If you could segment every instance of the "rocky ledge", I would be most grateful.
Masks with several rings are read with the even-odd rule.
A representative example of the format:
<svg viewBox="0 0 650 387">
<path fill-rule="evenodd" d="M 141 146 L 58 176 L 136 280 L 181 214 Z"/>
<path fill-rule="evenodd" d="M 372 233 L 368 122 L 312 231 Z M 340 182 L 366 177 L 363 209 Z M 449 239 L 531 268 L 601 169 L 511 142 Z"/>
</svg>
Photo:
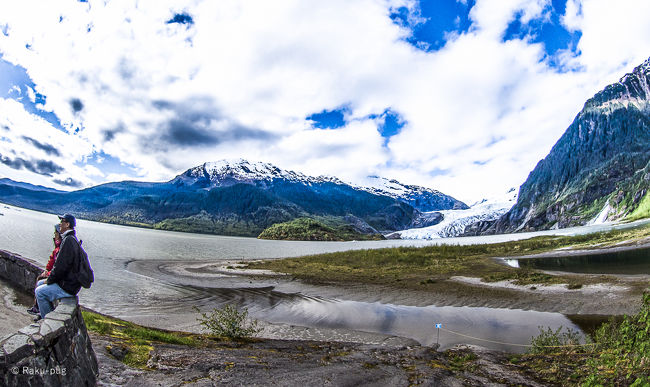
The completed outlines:
<svg viewBox="0 0 650 387">
<path fill-rule="evenodd" d="M 192 386 L 237 385 L 255 386 L 264 385 L 290 386 L 309 385 L 342 385 L 407 386 L 411 385 L 460 386 L 506 385 L 537 386 L 542 385 L 529 377 L 524 369 L 508 362 L 507 354 L 490 351 L 474 346 L 459 346 L 444 352 L 437 352 L 434 348 L 418 346 L 389 348 L 382 346 L 335 342 L 273 340 L 256 340 L 248 342 L 216 341 L 203 349 L 169 344 L 155 344 L 145 370 L 130 367 L 118 360 L 125 355 L 111 337 L 92 335 L 92 341 L 100 366 L 100 385 L 142 386 Z"/>
</svg>

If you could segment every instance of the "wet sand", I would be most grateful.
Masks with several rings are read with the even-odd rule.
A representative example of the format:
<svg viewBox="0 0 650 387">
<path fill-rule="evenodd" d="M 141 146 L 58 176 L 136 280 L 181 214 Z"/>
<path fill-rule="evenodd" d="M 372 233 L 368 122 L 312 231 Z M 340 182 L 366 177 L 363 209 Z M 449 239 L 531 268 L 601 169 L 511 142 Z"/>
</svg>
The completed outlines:
<svg viewBox="0 0 650 387">
<path fill-rule="evenodd" d="M 168 279 L 188 285 L 201 286 L 213 286 L 218 279 L 219 287 L 272 287 L 274 291 L 284 294 L 300 294 L 308 296 L 364 302 L 416 306 L 464 306 L 531 310 L 543 312 L 555 312 L 569 315 L 580 314 L 618 315 L 635 313 L 638 309 L 643 291 L 650 283 L 650 275 L 607 275 L 608 280 L 615 280 L 594 285 L 586 285 L 579 289 L 568 289 L 566 284 L 547 286 L 534 285 L 518 286 L 506 281 L 491 283 L 481 282 L 479 278 L 453 277 L 448 280 L 426 285 L 424 290 L 408 290 L 381 285 L 337 283 L 308 283 L 295 280 L 290 276 L 260 271 L 249 271 L 238 268 L 236 262 L 223 262 L 216 264 L 207 262 L 149 261 L 136 262 L 129 266 L 129 270 Z M 579 276 L 589 278 L 589 282 L 597 282 L 604 276 L 584 274 Z"/>
<path fill-rule="evenodd" d="M 330 281 L 309 282 L 298 280 L 289 275 L 260 270 L 249 270 L 239 261 L 222 261 L 137 260 L 126 263 L 126 271 L 148 277 L 158 283 L 169 284 L 192 295 L 184 299 L 171 298 L 145 311 L 134 305 L 129 313 L 104 311 L 118 317 L 148 326 L 194 332 L 200 331 L 200 327 L 190 315 L 193 304 L 205 311 L 232 302 L 249 309 L 252 317 L 262 321 L 261 337 L 279 339 L 341 341 L 383 345 L 391 341 L 414 340 L 425 345 L 431 344 L 431 326 L 433 319 L 441 319 L 457 331 L 494 341 L 502 333 L 485 327 L 508 325 L 509 343 L 525 344 L 536 332 L 539 325 L 553 325 L 573 326 L 576 318 L 601 321 L 612 315 L 635 314 L 639 309 L 643 292 L 650 282 L 650 275 L 608 275 L 578 274 L 570 276 L 585 285 L 577 289 L 570 289 L 567 284 L 518 286 L 510 281 L 484 283 L 478 278 L 458 277 L 417 285 L 417 289 L 388 285 L 349 283 Z M 455 337 L 444 337 L 441 343 L 445 348 L 458 342 Z M 452 313 L 440 309 L 446 307 L 472 307 L 477 309 L 463 309 Z M 554 316 L 535 315 L 543 312 Z M 378 322 L 371 316 L 380 316 Z M 533 319 L 535 324 L 525 324 Z M 402 339 L 391 335 L 406 337 Z"/>
</svg>

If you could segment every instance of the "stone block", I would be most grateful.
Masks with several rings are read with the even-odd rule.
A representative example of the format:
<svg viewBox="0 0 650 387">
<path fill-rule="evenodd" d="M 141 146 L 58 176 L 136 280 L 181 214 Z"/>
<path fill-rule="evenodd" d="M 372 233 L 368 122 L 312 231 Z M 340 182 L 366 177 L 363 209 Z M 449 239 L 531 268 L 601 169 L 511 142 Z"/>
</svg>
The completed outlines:
<svg viewBox="0 0 650 387">
<path fill-rule="evenodd" d="M 0 278 L 6 278 L 7 265 L 7 261 L 4 257 L 0 257 Z"/>
<path fill-rule="evenodd" d="M 67 335 L 61 335 L 56 343 L 53 347 L 53 352 L 58 364 L 62 364 L 73 354 L 74 348 L 70 339 Z"/>
<path fill-rule="evenodd" d="M 19 259 L 17 256 L 13 256 L 15 257 L 15 265 L 21 268 L 22 269 L 24 269 L 27 264 L 23 259 Z"/>
<path fill-rule="evenodd" d="M 47 364 L 47 360 L 48 359 L 43 356 L 33 356 L 29 361 L 29 366 L 40 370 L 48 369 L 51 367 Z"/>
<path fill-rule="evenodd" d="M 34 343 L 37 347 L 42 347 L 46 344 L 43 336 L 42 336 L 38 333 L 36 333 L 30 336 L 30 337 Z"/>
<path fill-rule="evenodd" d="M 46 318 L 45 320 L 42 320 L 39 333 L 44 339 L 48 343 L 52 341 L 58 334 L 62 333 L 65 327 L 64 323 L 61 321 L 49 319 Z"/>
<path fill-rule="evenodd" d="M 94 385 L 97 381 L 98 365 L 78 304 L 78 297 L 61 299 L 56 309 L 40 322 L 21 328 L 18 333 L 8 336 L 0 341 L 0 386 L 35 386 Z M 33 291 L 36 279 L 42 270 L 37 263 L 12 253 L 0 250 L 0 277 L 5 277 L 16 286 L 27 291 Z M 5 371 L 16 365 L 31 366 L 32 369 L 67 369 L 67 375 L 49 374 L 12 375 Z"/>
<path fill-rule="evenodd" d="M 14 284 L 24 290 L 24 271 L 18 266 L 14 264 L 10 264 L 12 265 L 8 265 L 6 273 L 7 273 L 7 278 Z"/>
<path fill-rule="evenodd" d="M 39 332 L 40 331 L 40 327 L 36 324 L 31 324 L 29 325 L 24 327 L 18 330 L 18 332 L 28 336 L 32 336 L 34 334 Z"/>
<path fill-rule="evenodd" d="M 25 271 L 25 286 L 28 288 L 35 288 L 37 281 L 38 275 L 41 273 L 37 274 L 32 271 Z"/>
<path fill-rule="evenodd" d="M 34 344 L 30 337 L 23 334 L 16 333 L 5 341 L 2 346 L 3 350 L 6 354 L 6 359 L 9 364 L 14 363 L 23 358 L 31 355 L 34 351 Z"/>
<path fill-rule="evenodd" d="M 50 320 L 55 320 L 63 322 L 64 322 L 72 317 L 68 314 L 60 313 L 55 309 L 55 310 L 51 312 L 46 315 L 45 320 L 52 319 Z"/>
<path fill-rule="evenodd" d="M 54 311 L 58 313 L 68 315 L 69 318 L 74 312 L 77 305 L 73 305 L 65 304 L 61 301 Z"/>
</svg>

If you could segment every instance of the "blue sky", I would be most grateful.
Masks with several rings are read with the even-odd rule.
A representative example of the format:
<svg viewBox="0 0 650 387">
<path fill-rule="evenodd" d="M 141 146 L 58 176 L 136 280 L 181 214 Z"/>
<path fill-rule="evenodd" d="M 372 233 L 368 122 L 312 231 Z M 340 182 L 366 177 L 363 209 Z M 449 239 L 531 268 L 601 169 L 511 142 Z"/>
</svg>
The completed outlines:
<svg viewBox="0 0 650 387">
<path fill-rule="evenodd" d="M 47 1 L 0 5 L 0 176 L 61 189 L 75 189 L 119 179 L 162 181 L 203 162 L 235 158 L 263 161 L 312 175 L 329 174 L 359 184 L 372 174 L 430 187 L 469 202 L 519 186 L 565 130 L 588 98 L 650 57 L 650 3 L 646 0 L 434 0 L 333 0 L 325 2 L 214 2 L 197 0 L 126 3 L 66 0 L 53 4 Z"/>
</svg>

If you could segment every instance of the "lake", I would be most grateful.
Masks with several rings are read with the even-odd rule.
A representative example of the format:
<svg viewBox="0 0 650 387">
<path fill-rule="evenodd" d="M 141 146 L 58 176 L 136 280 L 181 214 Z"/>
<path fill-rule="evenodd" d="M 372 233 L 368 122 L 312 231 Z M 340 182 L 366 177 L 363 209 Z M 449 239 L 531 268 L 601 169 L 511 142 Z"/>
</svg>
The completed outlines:
<svg viewBox="0 0 650 387">
<path fill-rule="evenodd" d="M 458 343 L 472 343 L 492 348 L 520 352 L 525 349 L 516 344 L 528 344 L 540 325 L 556 328 L 562 326 L 580 329 L 563 314 L 492 308 L 451 307 L 430 305 L 425 307 L 353 301 L 342 294 L 335 298 L 323 297 L 310 291 L 280 292 L 268 284 L 251 282 L 242 287 L 240 277 L 235 287 L 231 279 L 215 277 L 199 286 L 186 283 L 173 276 L 163 276 L 156 269 L 156 262 L 213 262 L 256 259 L 270 259 L 355 249 L 369 249 L 398 246 L 423 246 L 442 243 L 455 244 L 490 243 L 527 238 L 537 235 L 571 235 L 634 226 L 630 225 L 615 226 L 607 225 L 529 233 L 431 240 L 402 240 L 339 242 L 315 242 L 271 241 L 248 238 L 193 234 L 136 228 L 79 220 L 77 225 L 78 235 L 90 257 L 96 280 L 91 290 L 81 290 L 79 297 L 82 304 L 97 311 L 149 326 L 196 332 L 199 328 L 193 306 L 205 311 L 228 302 L 247 307 L 253 317 L 264 323 L 263 336 L 281 338 L 347 340 L 381 343 L 387 334 L 413 339 L 425 345 L 434 344 L 438 338 L 434 323 L 443 323 L 439 339 L 442 349 Z M 53 226 L 59 220 L 55 215 L 0 205 L 0 248 L 28 257 L 44 265 L 51 251 Z M 152 270 L 134 270 L 137 264 L 151 263 Z"/>
</svg>

